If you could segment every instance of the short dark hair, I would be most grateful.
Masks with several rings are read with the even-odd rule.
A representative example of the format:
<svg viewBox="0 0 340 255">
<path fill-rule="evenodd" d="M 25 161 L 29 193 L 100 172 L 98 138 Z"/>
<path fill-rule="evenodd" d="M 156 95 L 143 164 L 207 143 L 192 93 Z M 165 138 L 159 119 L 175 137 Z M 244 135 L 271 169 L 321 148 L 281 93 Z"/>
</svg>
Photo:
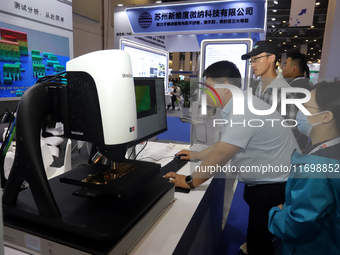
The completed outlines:
<svg viewBox="0 0 340 255">
<path fill-rule="evenodd" d="M 307 65 L 307 60 L 306 55 L 299 52 L 294 52 L 287 54 L 287 58 L 290 57 L 294 63 L 295 64 L 296 64 L 301 73 L 304 74 L 306 72 L 308 72 L 308 77 L 309 75 L 309 69 Z"/>
<path fill-rule="evenodd" d="M 313 89 L 314 90 L 315 88 L 315 94 L 316 102 L 319 107 L 321 111 L 331 111 L 333 114 L 335 120 L 336 126 L 338 133 L 340 133 L 340 96 L 339 98 L 340 92 L 340 82 L 323 82 L 316 84 Z"/>
<path fill-rule="evenodd" d="M 207 68 L 206 68 L 202 76 L 207 78 L 211 78 L 212 80 L 221 79 L 225 79 L 231 83 L 232 84 L 240 88 L 241 88 L 241 75 L 239 71 L 239 70 L 235 64 L 229 61 L 220 61 L 212 64 Z"/>
</svg>

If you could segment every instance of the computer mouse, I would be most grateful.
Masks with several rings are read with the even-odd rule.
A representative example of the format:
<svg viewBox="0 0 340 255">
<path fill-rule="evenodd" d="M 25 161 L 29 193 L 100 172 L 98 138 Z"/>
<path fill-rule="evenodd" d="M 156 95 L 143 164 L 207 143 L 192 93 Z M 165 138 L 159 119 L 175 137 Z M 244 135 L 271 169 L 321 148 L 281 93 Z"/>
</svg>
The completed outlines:
<svg viewBox="0 0 340 255">
<path fill-rule="evenodd" d="M 188 155 L 185 154 L 175 154 L 174 159 L 181 159 L 181 157 L 186 156 Z"/>
</svg>

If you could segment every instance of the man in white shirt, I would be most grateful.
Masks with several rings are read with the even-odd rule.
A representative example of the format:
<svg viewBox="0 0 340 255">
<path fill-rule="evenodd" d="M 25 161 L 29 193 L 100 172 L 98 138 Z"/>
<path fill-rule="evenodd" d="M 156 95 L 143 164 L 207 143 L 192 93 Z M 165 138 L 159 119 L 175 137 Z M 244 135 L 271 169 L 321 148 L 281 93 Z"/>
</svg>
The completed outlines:
<svg viewBox="0 0 340 255">
<path fill-rule="evenodd" d="M 274 255 L 274 250 L 271 240 L 271 235 L 268 229 L 268 213 L 272 206 L 278 205 L 280 201 L 284 201 L 285 184 L 289 174 L 290 160 L 292 153 L 298 146 L 290 128 L 282 126 L 283 117 L 276 111 L 269 115 L 256 115 L 248 109 L 247 98 L 248 92 L 244 90 L 244 114 L 238 115 L 233 113 L 233 100 L 237 100 L 228 88 L 217 88 L 215 89 L 221 100 L 216 98 L 216 106 L 211 98 L 207 97 L 209 106 L 213 107 L 222 108 L 222 116 L 227 124 L 224 128 L 221 140 L 203 151 L 195 153 L 184 149 L 177 154 L 187 155 L 180 158 L 186 160 L 203 160 L 200 169 L 216 166 L 224 166 L 230 159 L 230 166 L 237 168 L 238 180 L 245 183 L 244 198 L 250 207 L 247 235 L 247 241 L 242 247 L 242 251 L 247 254 Z M 237 68 L 233 63 L 226 61 L 221 61 L 213 64 L 206 69 L 202 75 L 206 78 L 205 83 L 213 88 L 217 84 L 229 84 L 241 88 L 240 74 Z M 167 178 L 173 178 L 169 181 L 181 188 L 194 188 L 209 179 L 213 174 L 208 175 L 201 171 L 196 171 L 192 175 L 186 176 L 177 174 L 173 172 L 163 176 Z M 250 95 L 255 109 L 262 110 L 270 109 L 270 106 L 255 96 Z M 264 172 L 263 166 L 281 171 Z M 254 172 L 249 172 L 251 168 Z M 277 121 L 268 121 L 270 119 Z"/>
<path fill-rule="evenodd" d="M 276 44 L 270 42 L 264 41 L 258 41 L 255 45 L 252 51 L 246 54 L 242 55 L 242 60 L 250 59 L 251 65 L 252 65 L 255 76 L 260 76 L 261 80 L 254 94 L 270 105 L 272 105 L 273 97 L 273 88 L 277 88 L 277 111 L 281 114 L 281 88 L 290 86 L 285 80 L 281 74 L 276 72 L 276 64 L 279 53 Z M 287 105 L 287 114 L 283 117 L 287 119 L 295 119 L 298 109 L 293 105 Z M 296 98 L 294 94 L 288 94 L 288 99 Z"/>
</svg>

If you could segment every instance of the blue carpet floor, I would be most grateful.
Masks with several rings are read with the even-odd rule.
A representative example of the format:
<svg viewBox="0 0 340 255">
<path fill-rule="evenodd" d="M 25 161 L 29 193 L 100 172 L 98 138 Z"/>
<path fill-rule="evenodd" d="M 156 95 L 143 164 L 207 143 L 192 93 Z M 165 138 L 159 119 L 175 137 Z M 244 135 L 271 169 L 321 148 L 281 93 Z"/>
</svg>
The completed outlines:
<svg viewBox="0 0 340 255">
<path fill-rule="evenodd" d="M 249 208 L 243 198 L 244 183 L 238 183 L 231 206 L 227 221 L 220 243 L 219 254 L 234 255 L 239 255 L 244 254 L 239 251 L 239 247 L 246 241 L 246 234 L 248 222 L 248 218 Z"/>
<path fill-rule="evenodd" d="M 183 123 L 181 122 L 179 117 L 169 117 L 168 115 L 167 120 L 168 131 L 165 132 L 157 136 L 157 139 L 174 141 L 191 143 L 190 142 L 190 124 L 188 123 Z"/>
</svg>

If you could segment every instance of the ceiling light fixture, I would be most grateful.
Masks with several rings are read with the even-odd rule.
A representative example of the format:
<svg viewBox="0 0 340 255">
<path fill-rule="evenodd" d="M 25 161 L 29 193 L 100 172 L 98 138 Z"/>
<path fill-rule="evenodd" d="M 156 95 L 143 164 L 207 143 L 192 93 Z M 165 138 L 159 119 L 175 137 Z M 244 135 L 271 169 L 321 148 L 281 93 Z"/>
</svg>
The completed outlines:
<svg viewBox="0 0 340 255">
<path fill-rule="evenodd" d="M 286 44 L 286 42 L 283 42 L 283 44 Z"/>
<path fill-rule="evenodd" d="M 278 1 L 274 1 L 276 0 L 272 1 L 275 3 L 273 4 L 278 4 Z"/>
<path fill-rule="evenodd" d="M 272 21 L 275 21 L 277 19 L 275 18 L 271 18 Z"/>
<path fill-rule="evenodd" d="M 286 23 L 285 19 L 284 21 L 281 22 Z"/>
<path fill-rule="evenodd" d="M 286 52 L 288 50 L 285 49 L 284 51 Z"/>
<path fill-rule="evenodd" d="M 277 10 L 275 9 L 271 10 L 274 12 L 277 12 Z"/>
<path fill-rule="evenodd" d="M 272 25 L 272 28 L 275 28 L 275 25 Z"/>
<path fill-rule="evenodd" d="M 311 28 L 314 28 L 314 25 L 312 25 Z"/>
<path fill-rule="evenodd" d="M 296 47 L 296 45 L 293 46 Z"/>
<path fill-rule="evenodd" d="M 299 36 L 295 35 L 294 37 L 297 38 Z"/>
<path fill-rule="evenodd" d="M 269 39 L 270 42 L 273 40 Z"/>
<path fill-rule="evenodd" d="M 308 39 L 304 40 L 307 42 L 308 42 Z"/>
<path fill-rule="evenodd" d="M 313 47 L 310 49 L 313 50 Z"/>
<path fill-rule="evenodd" d="M 162 1 L 160 0 L 155 2 L 158 4 L 162 3 Z"/>
<path fill-rule="evenodd" d="M 282 34 L 282 31 L 280 31 L 279 34 Z"/>
<path fill-rule="evenodd" d="M 316 4 L 316 6 L 320 5 L 320 2 L 316 2 L 315 6 Z"/>
<path fill-rule="evenodd" d="M 321 50 L 318 51 L 321 52 Z"/>
<path fill-rule="evenodd" d="M 307 54 L 310 55 L 310 53 Z"/>
<path fill-rule="evenodd" d="M 314 39 L 314 43 L 315 42 L 318 40 Z"/>
<path fill-rule="evenodd" d="M 124 5 L 122 4 L 117 4 L 118 7 L 122 7 Z"/>
</svg>

